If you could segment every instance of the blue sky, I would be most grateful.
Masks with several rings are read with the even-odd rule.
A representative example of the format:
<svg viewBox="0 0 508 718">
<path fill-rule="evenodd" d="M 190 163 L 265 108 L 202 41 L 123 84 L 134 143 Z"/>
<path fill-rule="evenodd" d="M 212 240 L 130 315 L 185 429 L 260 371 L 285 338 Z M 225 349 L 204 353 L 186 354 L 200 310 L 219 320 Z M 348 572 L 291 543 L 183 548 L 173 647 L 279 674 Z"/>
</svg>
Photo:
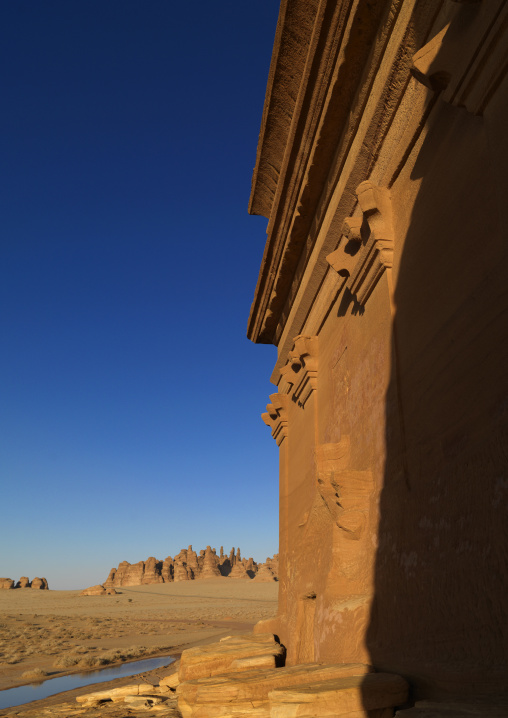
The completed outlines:
<svg viewBox="0 0 508 718">
<path fill-rule="evenodd" d="M 246 339 L 246 325 L 266 237 L 266 219 L 246 214 L 278 7 L 276 0 L 176 3 L 167 0 L 20 0 L 0 4 L 0 56 L 3 108 L 0 118 L 1 185 L 0 394 L 2 510 L 0 576 L 46 576 L 51 588 L 78 588 L 105 580 L 109 569 L 123 560 L 135 562 L 153 555 L 161 559 L 192 543 L 194 548 L 238 546 L 259 561 L 278 549 L 278 462 L 276 445 L 259 417 L 274 387 L 268 381 L 276 356 L 274 346 L 256 346 Z"/>
</svg>

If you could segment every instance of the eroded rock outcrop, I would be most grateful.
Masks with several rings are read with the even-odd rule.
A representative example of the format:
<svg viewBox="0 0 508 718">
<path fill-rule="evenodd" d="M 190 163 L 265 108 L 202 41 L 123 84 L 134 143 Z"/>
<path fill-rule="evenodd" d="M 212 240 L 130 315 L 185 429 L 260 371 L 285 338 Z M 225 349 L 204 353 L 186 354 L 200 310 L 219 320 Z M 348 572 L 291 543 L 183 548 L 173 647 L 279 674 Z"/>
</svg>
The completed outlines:
<svg viewBox="0 0 508 718">
<path fill-rule="evenodd" d="M 0 589 L 9 589 L 30 588 L 44 590 L 48 590 L 49 588 L 46 578 L 35 577 L 31 583 L 28 577 L 23 576 L 16 582 L 9 578 L 0 578 Z"/>
<path fill-rule="evenodd" d="M 41 577 L 43 578 L 36 577 L 32 580 L 31 584 L 31 588 L 33 589 L 48 590 L 48 583 L 46 579 L 47 578 Z"/>
<path fill-rule="evenodd" d="M 152 557 L 134 564 L 124 561 L 119 564 L 118 568 L 112 568 L 108 577 L 103 585 L 106 589 L 121 586 L 131 586 L 192 580 L 223 577 L 253 579 L 260 575 L 259 581 L 277 580 L 278 562 L 278 555 L 267 559 L 266 563 L 257 564 L 252 558 L 242 558 L 240 549 L 233 547 L 228 555 L 225 555 L 222 545 L 218 556 L 216 549 L 208 546 L 197 554 L 190 545 L 187 549 L 182 549 L 173 559 L 170 555 L 162 561 Z"/>
<path fill-rule="evenodd" d="M 114 595 L 118 595 L 115 589 L 111 587 L 107 588 L 106 589 L 104 585 L 98 584 L 85 589 L 79 593 L 80 596 L 91 596 Z"/>
</svg>

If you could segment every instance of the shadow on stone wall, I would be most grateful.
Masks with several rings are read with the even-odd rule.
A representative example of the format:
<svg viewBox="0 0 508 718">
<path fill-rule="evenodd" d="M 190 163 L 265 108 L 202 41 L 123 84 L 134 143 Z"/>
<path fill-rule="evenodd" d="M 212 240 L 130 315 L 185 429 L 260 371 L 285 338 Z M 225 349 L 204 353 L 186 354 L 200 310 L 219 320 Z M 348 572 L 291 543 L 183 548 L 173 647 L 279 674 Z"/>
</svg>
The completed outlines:
<svg viewBox="0 0 508 718">
<path fill-rule="evenodd" d="M 506 278 L 506 228 L 500 224 L 498 193 L 505 180 L 494 171 L 495 137 L 488 137 L 485 120 L 441 101 L 434 114 L 434 122 L 412 169 L 411 180 L 421 182 L 406 238 L 395 293 L 396 314 L 393 327 L 392 375 L 386 399 L 386 468 L 380 502 L 379 540 L 375 565 L 375 592 L 367 634 L 367 644 L 374 667 L 406 676 L 414 689 L 412 699 L 504 693 L 508 691 L 508 308 L 508 282 Z"/>
</svg>

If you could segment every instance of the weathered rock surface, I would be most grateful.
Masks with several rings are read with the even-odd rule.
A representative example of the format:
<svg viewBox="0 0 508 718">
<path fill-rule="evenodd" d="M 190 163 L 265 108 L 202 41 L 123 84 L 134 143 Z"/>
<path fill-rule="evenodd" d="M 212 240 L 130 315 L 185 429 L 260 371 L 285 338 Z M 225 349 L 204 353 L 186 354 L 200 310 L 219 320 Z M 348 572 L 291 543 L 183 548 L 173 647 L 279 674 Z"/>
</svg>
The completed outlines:
<svg viewBox="0 0 508 718">
<path fill-rule="evenodd" d="M 268 662 L 283 666 L 285 658 L 285 649 L 275 639 L 272 634 L 250 634 L 225 638 L 220 642 L 188 649 L 182 653 L 178 677 L 180 682 L 212 676 L 234 670 L 241 671 L 250 669 L 251 665 L 241 659 L 250 659 L 262 657 Z"/>
<path fill-rule="evenodd" d="M 405 703 L 408 696 L 408 684 L 403 678 L 394 674 L 373 673 L 365 675 L 343 677 L 311 685 L 304 685 L 274 689 L 268 696 L 271 709 L 271 718 L 294 718 L 312 715 L 317 717 L 326 716 L 330 718 L 338 716 L 372 716 L 371 711 L 377 711 L 380 718 L 384 718 L 385 709 L 389 709 L 387 716 L 391 715 L 393 707 Z"/>
<path fill-rule="evenodd" d="M 399 675 L 374 673 L 371 667 L 363 664 L 346 664 L 328 665 L 315 663 L 280 668 L 286 652 L 270 633 L 226 638 L 217 643 L 183 651 L 178 677 L 180 682 L 177 688 L 178 706 L 183 718 L 220 718 L 224 716 L 258 718 L 310 718 L 314 716 L 361 718 L 388 718 L 393 715 L 393 707 L 406 703 L 409 685 Z"/>
<path fill-rule="evenodd" d="M 240 548 L 232 548 L 229 555 L 225 556 L 223 547 L 220 547 L 220 554 L 217 555 L 216 549 L 208 546 L 197 554 L 190 545 L 187 549 L 182 549 L 173 559 L 170 555 L 162 561 L 152 557 L 134 564 L 124 561 L 119 564 L 118 568 L 112 568 L 106 580 L 103 585 L 106 589 L 121 586 L 131 586 L 211 578 L 217 578 L 221 576 L 235 578 L 254 579 L 260 574 L 259 580 L 268 581 L 277 580 L 278 564 L 278 555 L 267 559 L 266 563 L 257 564 L 252 558 L 242 560 Z"/>
<path fill-rule="evenodd" d="M 105 588 L 103 585 L 99 584 L 91 587 L 87 588 L 80 592 L 79 596 L 86 596 L 109 595 L 118 595 L 116 590 L 113 588 Z"/>
<path fill-rule="evenodd" d="M 5 589 L 32 588 L 37 589 L 48 590 L 49 588 L 46 578 L 34 578 L 31 583 L 28 577 L 22 577 L 16 582 L 9 578 L 0 578 L 0 589 Z"/>
<path fill-rule="evenodd" d="M 46 579 L 47 578 L 41 577 L 43 578 L 36 577 L 32 580 L 31 584 L 31 588 L 34 589 L 48 590 L 48 583 Z"/>
<path fill-rule="evenodd" d="M 79 595 L 82 596 L 89 596 L 106 595 L 106 588 L 102 585 L 98 584 L 87 588 L 81 591 Z"/>
</svg>

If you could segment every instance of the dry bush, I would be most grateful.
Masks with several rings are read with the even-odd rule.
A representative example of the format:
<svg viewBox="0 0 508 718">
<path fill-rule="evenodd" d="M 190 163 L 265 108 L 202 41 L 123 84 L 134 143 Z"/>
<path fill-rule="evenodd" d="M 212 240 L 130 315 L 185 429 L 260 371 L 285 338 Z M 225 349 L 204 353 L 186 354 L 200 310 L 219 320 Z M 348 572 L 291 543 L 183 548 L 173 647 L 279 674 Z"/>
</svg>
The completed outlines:
<svg viewBox="0 0 508 718">
<path fill-rule="evenodd" d="M 29 670 L 22 673 L 21 678 L 29 680 L 41 680 L 48 675 L 45 671 L 39 668 Z"/>
<path fill-rule="evenodd" d="M 78 659 L 71 656 L 61 656 L 54 661 L 53 665 L 55 668 L 59 668 L 63 669 L 72 667 L 78 663 Z"/>
</svg>

